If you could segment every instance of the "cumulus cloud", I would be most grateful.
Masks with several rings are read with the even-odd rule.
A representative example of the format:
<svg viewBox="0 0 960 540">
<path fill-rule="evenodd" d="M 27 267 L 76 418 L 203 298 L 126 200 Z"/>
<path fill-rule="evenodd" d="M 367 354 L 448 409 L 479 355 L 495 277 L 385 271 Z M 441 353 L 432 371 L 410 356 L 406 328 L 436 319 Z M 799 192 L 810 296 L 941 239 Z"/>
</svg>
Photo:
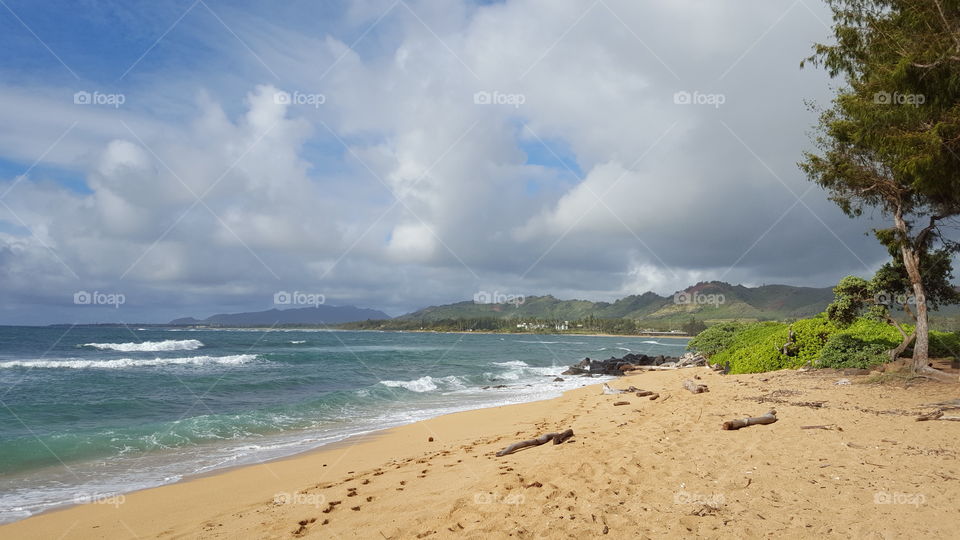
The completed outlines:
<svg viewBox="0 0 960 540">
<path fill-rule="evenodd" d="M 755 0 L 732 6 L 696 0 L 655 4 L 610 0 L 595 3 L 516 0 L 487 4 L 424 1 L 364 1 L 322 15 L 314 5 L 258 13 L 255 8 L 223 8 L 219 15 L 238 36 L 225 35 L 223 25 L 190 14 L 171 41 L 188 40 L 211 66 L 243 66 L 220 70 L 145 59 L 129 79 L 130 105 L 116 109 L 73 106 L 65 89 L 39 84 L 0 88 L 0 116 L 21 134 L 0 136 L 0 157 L 27 166 L 34 159 L 82 177 L 84 190 L 63 184 L 42 168 L 1 184 L 0 269 L 8 279 L 0 290 L 13 306 L 59 305 L 38 310 L 37 320 L 105 317 L 70 309 L 68 293 L 79 288 L 106 287 L 130 292 L 126 317 L 157 320 L 176 315 L 268 307 L 273 290 L 297 288 L 322 292 L 330 300 L 401 312 L 432 303 L 456 301 L 493 286 L 522 293 L 605 299 L 652 290 L 668 294 L 699 279 L 827 285 L 845 273 L 870 271 L 884 256 L 862 233 L 868 225 L 848 220 L 795 169 L 813 119 L 802 100 L 828 98 L 824 75 L 796 69 L 798 62 L 825 33 L 823 7 Z M 29 293 L 28 275 L 44 286 Z"/>
</svg>

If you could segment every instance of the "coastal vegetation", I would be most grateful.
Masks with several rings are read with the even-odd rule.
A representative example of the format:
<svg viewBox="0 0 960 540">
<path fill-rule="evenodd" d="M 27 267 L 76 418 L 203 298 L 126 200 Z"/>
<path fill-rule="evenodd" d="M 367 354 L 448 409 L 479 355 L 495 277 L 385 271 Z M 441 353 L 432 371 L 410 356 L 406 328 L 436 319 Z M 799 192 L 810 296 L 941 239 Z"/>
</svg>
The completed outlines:
<svg viewBox="0 0 960 540">
<path fill-rule="evenodd" d="M 792 322 L 727 323 L 715 325 L 702 332 L 689 342 L 688 348 L 700 352 L 709 358 L 710 363 L 729 369 L 729 373 L 752 373 L 804 367 L 819 368 L 873 368 L 891 360 L 890 352 L 896 349 L 903 339 L 893 326 L 885 321 L 871 316 L 859 317 L 848 325 L 839 324 L 831 320 L 825 312 L 817 316 Z M 960 336 L 955 332 L 931 331 L 930 356 L 938 358 L 957 357 L 960 352 Z M 913 332 L 913 326 L 905 324 L 901 327 L 908 333 Z"/>
<path fill-rule="evenodd" d="M 932 294 L 928 274 L 940 274 L 959 246 L 946 236 L 944 229 L 960 212 L 960 11 L 955 0 L 827 0 L 833 12 L 833 43 L 815 45 L 814 54 L 805 61 L 826 69 L 831 77 L 843 79 L 830 108 L 821 111 L 816 142 L 819 151 L 807 153 L 800 166 L 812 181 L 824 188 L 845 213 L 854 218 L 871 209 L 889 220 L 889 228 L 874 230 L 876 237 L 892 253 L 894 266 L 902 272 L 902 283 L 909 291 L 915 311 L 911 313 L 913 327 L 898 340 L 903 350 L 912 345 L 912 371 L 937 375 L 927 366 L 932 344 L 928 321 L 928 303 Z"/>
</svg>

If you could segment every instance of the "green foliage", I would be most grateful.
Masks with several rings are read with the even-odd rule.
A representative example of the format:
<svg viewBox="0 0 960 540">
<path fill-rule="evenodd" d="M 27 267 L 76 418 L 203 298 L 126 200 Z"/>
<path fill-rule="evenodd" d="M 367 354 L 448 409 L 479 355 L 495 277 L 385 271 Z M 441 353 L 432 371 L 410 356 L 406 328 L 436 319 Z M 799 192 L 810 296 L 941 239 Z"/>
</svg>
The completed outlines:
<svg viewBox="0 0 960 540">
<path fill-rule="evenodd" d="M 870 282 L 856 276 L 845 276 L 834 289 L 835 299 L 827 308 L 826 313 L 829 319 L 833 320 L 837 325 L 843 327 L 852 324 L 864 309 L 872 295 Z"/>
<path fill-rule="evenodd" d="M 821 351 L 830 336 L 838 330 L 837 326 L 824 315 L 814 318 L 797 321 L 791 325 L 795 335 L 795 344 L 791 349 L 793 360 L 789 362 L 789 366 L 813 365 L 819 357 Z"/>
<path fill-rule="evenodd" d="M 839 333 L 832 336 L 821 350 L 817 366 L 827 368 L 855 368 L 868 369 L 883 363 L 888 359 L 888 347 L 879 344 L 866 342 L 849 333 Z"/>
<path fill-rule="evenodd" d="M 844 329 L 839 333 L 851 335 L 867 343 L 883 345 L 888 349 L 896 347 L 902 340 L 900 334 L 891 326 L 882 321 L 866 317 L 862 317 L 850 326 Z M 902 328 L 908 333 L 912 332 L 912 327 L 906 325 Z"/>
<path fill-rule="evenodd" d="M 949 357 L 960 358 L 960 335 L 955 332 L 945 332 L 931 331 L 930 336 L 930 356 L 940 358 Z"/>
<path fill-rule="evenodd" d="M 884 322 L 865 317 L 857 320 L 850 326 L 831 335 L 822 349 L 814 366 L 828 368 L 857 368 L 866 369 L 886 362 L 889 358 L 889 351 L 898 345 L 902 341 L 899 333 L 892 327 Z M 911 328 L 904 329 L 909 332 Z"/>
<path fill-rule="evenodd" d="M 793 359 L 781 354 L 780 349 L 787 341 L 788 333 L 788 326 L 782 323 L 768 322 L 747 325 L 735 333 L 729 341 L 728 346 L 710 358 L 711 363 L 718 364 L 729 368 L 731 373 L 753 373 L 776 370 L 791 367 Z"/>
<path fill-rule="evenodd" d="M 746 327 L 746 323 L 732 322 L 726 322 L 717 324 L 709 327 L 695 336 L 687 345 L 687 349 L 697 351 L 708 357 L 711 357 L 729 346 L 734 335 L 740 330 Z"/>
<path fill-rule="evenodd" d="M 842 328 L 829 319 L 824 313 L 815 318 L 799 320 L 791 324 L 766 322 L 762 323 L 717 325 L 706 330 L 691 341 L 689 347 L 709 356 L 711 363 L 730 367 L 730 373 L 754 373 L 812 365 L 818 367 L 869 367 L 886 361 L 888 354 L 901 340 L 899 333 L 885 322 L 863 317 Z M 955 334 L 937 333 L 937 340 L 960 352 L 960 337 Z M 792 329 L 793 343 L 788 342 Z"/>
</svg>

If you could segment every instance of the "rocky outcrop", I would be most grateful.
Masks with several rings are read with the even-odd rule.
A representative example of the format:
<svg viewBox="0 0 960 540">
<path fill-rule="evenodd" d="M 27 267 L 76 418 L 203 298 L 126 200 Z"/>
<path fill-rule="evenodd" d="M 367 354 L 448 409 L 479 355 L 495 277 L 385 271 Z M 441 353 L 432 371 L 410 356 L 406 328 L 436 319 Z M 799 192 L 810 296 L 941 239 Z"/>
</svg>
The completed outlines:
<svg viewBox="0 0 960 540">
<path fill-rule="evenodd" d="M 706 360 L 702 355 L 695 353 L 687 353 L 680 357 L 653 356 L 630 353 L 620 358 L 612 357 L 606 360 L 593 360 L 587 358 L 572 366 L 560 375 L 581 375 L 585 376 L 600 375 L 612 375 L 617 376 L 622 375 L 626 372 L 638 368 L 651 366 L 667 368 L 702 366 L 707 364 Z"/>
</svg>

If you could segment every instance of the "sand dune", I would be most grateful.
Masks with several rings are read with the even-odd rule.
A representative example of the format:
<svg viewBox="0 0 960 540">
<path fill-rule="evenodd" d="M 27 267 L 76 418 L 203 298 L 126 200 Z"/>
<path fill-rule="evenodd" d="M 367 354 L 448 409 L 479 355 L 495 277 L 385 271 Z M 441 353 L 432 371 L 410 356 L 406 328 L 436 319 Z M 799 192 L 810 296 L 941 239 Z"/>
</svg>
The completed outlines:
<svg viewBox="0 0 960 540">
<path fill-rule="evenodd" d="M 89 504 L 49 513 L 0 528 L 0 538 L 128 538 L 132 536 L 170 538 L 506 538 L 590 538 L 606 534 L 613 538 L 722 537 L 955 538 L 960 487 L 960 422 L 916 422 L 914 415 L 931 409 L 923 404 L 958 398 L 958 385 L 925 383 L 909 388 L 860 384 L 836 385 L 838 374 L 785 372 L 743 376 L 721 376 L 702 368 L 680 372 L 652 372 L 617 380 L 613 387 L 635 386 L 661 393 L 657 401 L 628 395 L 602 395 L 599 385 L 572 391 L 555 400 L 454 414 L 352 440 L 317 452 L 127 495 L 121 504 Z M 498 458 L 493 454 L 514 441 L 570 427 L 576 435 L 563 445 L 548 444 Z M 722 432 L 723 420 L 761 414 L 774 407 L 778 411 L 778 423 Z M 695 395 L 681 389 L 681 380 L 697 372 L 711 391 Z M 809 425 L 828 425 L 841 429 L 800 429 Z"/>
</svg>

